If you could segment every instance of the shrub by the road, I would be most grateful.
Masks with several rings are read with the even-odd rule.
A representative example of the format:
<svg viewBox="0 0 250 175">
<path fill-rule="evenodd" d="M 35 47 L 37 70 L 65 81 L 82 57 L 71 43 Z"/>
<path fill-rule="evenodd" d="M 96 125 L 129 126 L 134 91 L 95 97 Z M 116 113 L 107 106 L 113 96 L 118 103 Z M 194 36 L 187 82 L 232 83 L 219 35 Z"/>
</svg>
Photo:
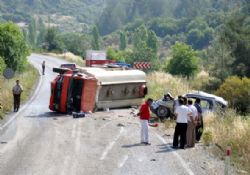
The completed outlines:
<svg viewBox="0 0 250 175">
<path fill-rule="evenodd" d="M 220 151 L 220 156 L 224 157 L 226 152 L 227 146 L 231 146 L 232 150 L 232 163 L 238 168 L 250 172 L 250 146 L 250 117 L 244 117 L 240 116 L 233 110 L 229 109 L 223 114 L 215 114 L 211 113 L 206 117 L 204 119 L 204 133 L 210 133 L 212 140 L 209 140 L 210 144 L 212 143 L 222 149 L 224 151 Z M 205 135 L 203 135 L 203 141 L 206 142 L 208 141 Z"/>
<path fill-rule="evenodd" d="M 220 96 L 221 96 L 229 101 L 229 106 L 235 108 L 238 112 L 245 113 L 250 113 L 250 78 L 245 78 L 247 77 L 241 78 L 240 78 L 236 76 L 232 76 L 232 77 L 227 78 L 217 91 L 216 94 Z"/>
<path fill-rule="evenodd" d="M 7 112 L 12 110 L 13 106 L 13 101 L 12 88 L 15 84 L 16 79 L 19 79 L 24 89 L 24 91 L 21 97 L 21 102 L 23 102 L 28 99 L 29 96 L 34 88 L 35 88 L 38 77 L 38 73 L 36 69 L 30 65 L 29 64 L 27 70 L 20 74 L 17 73 L 13 79 L 9 80 L 4 79 L 0 74 L 0 119 L 4 117 L 4 116 Z"/>
</svg>

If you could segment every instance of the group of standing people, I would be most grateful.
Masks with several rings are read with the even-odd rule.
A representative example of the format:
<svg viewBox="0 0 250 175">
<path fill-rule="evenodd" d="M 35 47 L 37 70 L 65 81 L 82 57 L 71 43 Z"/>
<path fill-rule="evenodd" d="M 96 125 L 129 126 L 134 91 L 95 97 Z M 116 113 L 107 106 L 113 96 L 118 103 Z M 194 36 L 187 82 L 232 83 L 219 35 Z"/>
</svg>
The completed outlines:
<svg viewBox="0 0 250 175">
<path fill-rule="evenodd" d="M 173 141 L 173 148 L 175 149 L 179 148 L 184 149 L 188 147 L 194 147 L 196 142 L 199 142 L 200 139 L 202 134 L 203 126 L 202 113 L 202 109 L 200 103 L 200 99 L 196 98 L 195 102 L 193 105 L 193 101 L 184 97 L 179 96 L 177 101 L 175 101 L 174 108 L 175 108 L 176 124 Z M 141 144 L 150 145 L 149 141 L 148 132 L 148 127 L 149 123 L 148 122 L 150 118 L 150 107 L 153 102 L 153 99 L 149 98 L 141 105 L 138 115 L 140 117 L 141 131 Z M 180 142 L 179 140 L 180 137 Z"/>
<path fill-rule="evenodd" d="M 201 137 L 203 128 L 202 111 L 199 98 L 196 99 L 194 105 L 192 100 L 190 98 L 189 100 L 185 97 L 180 97 L 179 95 L 177 103 L 175 103 L 175 108 L 176 124 L 173 141 L 173 148 L 175 149 L 179 148 L 184 149 L 187 147 L 193 147 L 195 146 L 195 142 L 199 142 L 199 141 Z M 179 139 L 180 137 L 180 141 L 179 143 Z"/>
</svg>

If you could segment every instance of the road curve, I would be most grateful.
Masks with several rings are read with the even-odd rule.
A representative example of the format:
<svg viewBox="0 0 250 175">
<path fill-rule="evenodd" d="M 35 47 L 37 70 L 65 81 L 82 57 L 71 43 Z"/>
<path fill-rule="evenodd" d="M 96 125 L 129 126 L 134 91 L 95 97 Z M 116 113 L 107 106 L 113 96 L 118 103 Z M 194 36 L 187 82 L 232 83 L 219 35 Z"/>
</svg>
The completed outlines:
<svg viewBox="0 0 250 175">
<path fill-rule="evenodd" d="M 47 56 L 33 54 L 29 57 L 29 61 L 41 72 L 41 61 L 46 60 L 46 70 L 45 75 L 41 77 L 37 90 L 32 99 L 25 105 L 21 109 L 17 114 L 11 114 L 9 117 L 10 121 L 1 126 L 0 135 L 0 175 L 100 175 L 105 174 L 124 175 L 154 175 L 167 174 L 171 175 L 216 174 L 222 174 L 218 167 L 221 162 L 209 163 L 206 156 L 194 157 L 199 150 L 194 149 L 174 151 L 170 148 L 172 137 L 163 137 L 157 129 L 151 127 L 150 136 L 151 146 L 143 146 L 139 144 L 139 124 L 138 119 L 130 115 L 130 109 L 112 110 L 108 112 L 98 112 L 91 114 L 84 118 L 73 119 L 72 116 L 50 112 L 48 108 L 50 92 L 50 81 L 54 78 L 56 74 L 52 72 L 52 67 L 58 66 L 65 61 Z"/>
</svg>

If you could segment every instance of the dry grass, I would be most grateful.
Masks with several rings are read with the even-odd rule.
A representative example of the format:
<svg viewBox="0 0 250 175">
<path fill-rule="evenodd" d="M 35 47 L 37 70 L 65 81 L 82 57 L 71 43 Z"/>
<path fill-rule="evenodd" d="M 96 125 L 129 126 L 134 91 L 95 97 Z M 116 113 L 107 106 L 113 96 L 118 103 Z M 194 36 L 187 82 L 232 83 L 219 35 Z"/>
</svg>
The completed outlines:
<svg viewBox="0 0 250 175">
<path fill-rule="evenodd" d="M 52 56 L 55 57 L 67 60 L 67 61 L 75 63 L 79 66 L 85 66 L 85 61 L 79 56 L 77 56 L 70 52 L 66 52 L 64 55 L 64 53 L 60 54 L 56 53 L 44 53 L 44 55 Z"/>
<path fill-rule="evenodd" d="M 232 161 L 235 166 L 239 169 L 242 169 L 249 172 L 250 174 L 250 119 L 244 118 L 241 116 L 237 115 L 235 111 L 229 109 L 223 116 L 219 114 L 209 114 L 204 120 L 204 133 L 211 133 L 212 135 L 212 144 L 215 144 L 222 148 L 224 152 L 221 152 L 221 156 L 225 155 L 225 151 L 227 147 L 227 146 L 231 146 L 232 150 Z M 207 142 L 206 138 L 203 137 L 203 142 Z"/>
<path fill-rule="evenodd" d="M 5 80 L 1 75 L 0 78 L 0 107 L 0 118 L 3 118 L 5 114 L 12 110 L 13 106 L 13 99 L 12 92 L 12 88 L 15 84 L 16 79 L 19 79 L 24 89 L 24 91 L 21 97 L 21 100 L 22 102 L 28 99 L 29 96 L 34 87 L 35 87 L 38 75 L 38 73 L 36 69 L 34 69 L 30 64 L 26 72 L 23 73 L 15 76 L 14 78 L 10 80 Z"/>
<path fill-rule="evenodd" d="M 148 86 L 149 90 L 149 94 L 148 96 L 154 99 L 158 99 L 163 97 L 163 96 L 166 92 L 170 92 L 173 96 L 177 97 L 178 95 L 182 95 L 190 91 L 191 91 L 191 89 L 186 79 L 175 77 L 172 76 L 172 75 L 162 72 L 152 72 L 154 73 L 150 73 L 147 77 Z"/>
<path fill-rule="evenodd" d="M 193 89 L 198 90 L 202 90 L 204 87 L 204 85 L 208 84 L 210 78 L 208 73 L 204 71 L 201 71 L 197 76 L 189 81 L 190 88 L 191 86 L 192 88 Z"/>
</svg>

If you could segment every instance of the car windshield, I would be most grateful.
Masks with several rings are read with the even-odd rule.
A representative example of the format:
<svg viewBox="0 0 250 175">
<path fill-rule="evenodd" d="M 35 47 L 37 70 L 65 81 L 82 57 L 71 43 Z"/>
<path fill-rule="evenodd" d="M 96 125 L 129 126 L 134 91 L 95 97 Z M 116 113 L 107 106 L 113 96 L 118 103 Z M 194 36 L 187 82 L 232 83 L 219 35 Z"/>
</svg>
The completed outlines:
<svg viewBox="0 0 250 175">
<path fill-rule="evenodd" d="M 201 99 L 201 104 L 202 110 L 212 110 L 213 106 L 213 104 L 211 100 L 203 99 Z"/>
</svg>

